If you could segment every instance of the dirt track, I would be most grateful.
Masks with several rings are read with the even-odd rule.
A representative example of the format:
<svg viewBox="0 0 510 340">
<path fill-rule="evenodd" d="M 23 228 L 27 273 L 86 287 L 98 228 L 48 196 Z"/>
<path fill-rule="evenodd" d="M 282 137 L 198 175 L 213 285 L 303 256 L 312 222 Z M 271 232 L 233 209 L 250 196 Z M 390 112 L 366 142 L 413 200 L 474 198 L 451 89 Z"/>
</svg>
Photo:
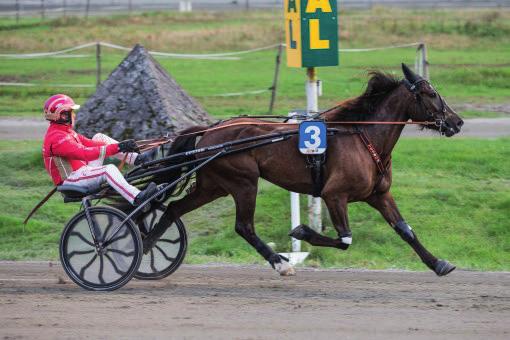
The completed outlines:
<svg viewBox="0 0 510 340">
<path fill-rule="evenodd" d="M 18 338 L 164 338 L 253 339 L 311 338 L 418 339 L 510 339 L 510 273 L 494 273 L 455 271 L 447 277 L 439 278 L 428 272 L 337 270 L 316 270 L 299 268 L 297 277 L 281 278 L 266 266 L 183 266 L 169 278 L 160 281 L 148 282 L 134 280 L 122 289 L 112 293 L 97 293 L 84 291 L 69 281 L 58 264 L 43 262 L 20 263 L 0 262 L 0 336 L 5 339 Z"/>
</svg>

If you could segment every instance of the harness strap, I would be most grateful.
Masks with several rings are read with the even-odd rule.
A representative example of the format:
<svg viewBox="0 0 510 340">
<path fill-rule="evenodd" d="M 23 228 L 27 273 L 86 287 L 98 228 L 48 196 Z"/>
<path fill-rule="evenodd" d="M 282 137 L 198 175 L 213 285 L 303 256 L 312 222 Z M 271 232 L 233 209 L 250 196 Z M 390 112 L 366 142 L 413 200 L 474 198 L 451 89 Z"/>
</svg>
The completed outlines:
<svg viewBox="0 0 510 340">
<path fill-rule="evenodd" d="M 360 138 L 363 143 L 367 149 L 369 153 L 377 167 L 380 174 L 384 176 L 386 173 L 386 168 L 379 154 L 371 142 L 366 134 L 363 130 L 358 129 L 357 131 Z"/>
<path fill-rule="evenodd" d="M 318 155 L 309 155 L 305 158 L 308 164 L 307 167 L 311 168 L 311 175 L 313 184 L 313 188 L 312 197 L 320 197 L 322 190 L 324 186 L 324 165 L 326 161 L 326 153 Z"/>
</svg>

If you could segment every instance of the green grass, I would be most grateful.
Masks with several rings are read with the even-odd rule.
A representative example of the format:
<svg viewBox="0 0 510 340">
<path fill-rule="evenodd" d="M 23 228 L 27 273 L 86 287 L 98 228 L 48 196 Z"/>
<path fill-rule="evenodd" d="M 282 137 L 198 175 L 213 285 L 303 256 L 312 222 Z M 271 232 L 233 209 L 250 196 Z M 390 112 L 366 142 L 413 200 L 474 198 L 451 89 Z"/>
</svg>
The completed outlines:
<svg viewBox="0 0 510 340">
<path fill-rule="evenodd" d="M 507 103 L 510 96 L 510 65 L 508 57 L 510 53 L 510 10 L 433 10 L 429 11 L 376 8 L 371 11 L 351 11 L 340 14 L 340 44 L 341 48 L 379 46 L 421 41 L 427 42 L 432 82 L 450 103 Z M 56 50 L 88 42 L 101 40 L 131 46 L 138 42 L 153 50 L 187 53 L 221 52 L 247 49 L 282 42 L 284 36 L 281 11 L 251 11 L 247 12 L 197 12 L 185 15 L 172 12 L 147 13 L 134 16 L 121 15 L 107 18 L 92 18 L 87 21 L 81 18 L 58 19 L 43 21 L 37 18 L 25 19 L 17 26 L 12 19 L 0 19 L 0 52 L 22 52 Z M 226 117 L 242 113 L 266 113 L 270 94 L 223 98 L 213 96 L 217 94 L 264 89 L 272 85 L 276 50 L 244 55 L 241 60 L 228 60 L 216 61 L 157 58 L 166 70 L 215 117 Z M 324 96 L 320 98 L 321 108 L 326 108 L 343 99 L 358 95 L 365 86 L 367 70 L 380 69 L 401 76 L 400 63 L 414 64 L 415 52 L 413 47 L 367 53 L 341 53 L 339 66 L 318 69 L 320 79 L 324 80 Z M 77 53 L 90 55 L 85 58 L 61 59 L 2 59 L 0 63 L 0 82 L 28 82 L 42 84 L 95 84 L 95 56 L 92 48 Z M 82 103 L 94 92 L 93 88 L 78 89 L 74 88 L 42 86 L 33 88 L 6 87 L 0 88 L 0 116 L 38 117 L 45 98 L 56 92 L 67 92 Z M 278 91 L 276 113 L 285 114 L 290 110 L 305 107 L 304 88 L 305 70 L 288 68 L 283 64 Z M 125 56 L 104 47 L 102 52 L 103 80 Z M 487 110 L 466 112 L 466 117 L 485 116 L 500 116 Z"/>
<path fill-rule="evenodd" d="M 456 138 L 448 139 L 403 139 L 398 144 L 393 156 L 394 176 L 393 193 L 403 215 L 429 250 L 441 258 L 446 258 L 462 268 L 485 270 L 510 270 L 510 173 L 508 162 L 510 155 L 510 139 L 485 140 Z M 51 187 L 48 176 L 44 173 L 38 144 L 34 142 L 0 142 L 0 259 L 18 260 L 23 259 L 56 259 L 59 235 L 65 223 L 79 208 L 74 204 L 63 204 L 60 197 L 55 196 L 37 214 L 23 232 L 21 222 L 27 213 Z M 330 267 L 394 268 L 425 269 L 414 253 L 385 223 L 376 211 L 361 203 L 349 205 L 349 214 L 354 243 L 348 251 L 311 247 L 303 243 L 304 250 L 312 252 L 306 264 Z M 263 263 L 259 255 L 234 232 L 234 205 L 231 198 L 223 198 L 184 217 L 190 236 L 190 246 L 186 262 L 191 263 L 218 262 L 247 263 Z M 289 193 L 262 180 L 259 190 L 256 215 L 256 230 L 266 242 L 274 242 L 276 251 L 290 251 L 290 239 L 286 235 L 290 229 Z M 333 229 L 325 213 L 324 220 L 327 235 L 335 236 Z"/>
</svg>

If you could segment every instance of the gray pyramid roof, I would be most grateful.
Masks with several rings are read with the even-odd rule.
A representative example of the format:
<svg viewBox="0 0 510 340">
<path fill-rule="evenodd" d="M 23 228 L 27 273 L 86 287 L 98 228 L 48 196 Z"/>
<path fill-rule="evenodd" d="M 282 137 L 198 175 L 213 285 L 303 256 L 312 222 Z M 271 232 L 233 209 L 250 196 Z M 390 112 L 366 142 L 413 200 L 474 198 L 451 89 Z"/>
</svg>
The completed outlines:
<svg viewBox="0 0 510 340">
<path fill-rule="evenodd" d="M 179 130 L 196 125 L 210 124 L 213 120 L 202 107 L 179 86 L 175 81 L 149 53 L 141 45 L 137 45 L 111 74 L 98 88 L 95 94 L 90 97 L 78 112 L 76 124 L 77 131 L 90 137 L 99 132 L 104 133 L 115 139 L 120 140 L 131 138 L 141 139 L 161 137 L 166 135 L 173 136 Z"/>
</svg>

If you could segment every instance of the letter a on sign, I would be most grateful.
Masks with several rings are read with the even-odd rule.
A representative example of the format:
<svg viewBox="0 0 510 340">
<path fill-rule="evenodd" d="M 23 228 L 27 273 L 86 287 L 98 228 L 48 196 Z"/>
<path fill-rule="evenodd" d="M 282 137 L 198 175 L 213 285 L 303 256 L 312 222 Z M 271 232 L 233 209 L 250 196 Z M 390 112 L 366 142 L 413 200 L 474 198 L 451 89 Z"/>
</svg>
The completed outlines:
<svg viewBox="0 0 510 340">
<path fill-rule="evenodd" d="M 287 54 L 287 64 L 291 67 L 303 67 L 334 66 L 338 65 L 338 35 L 337 0 L 284 0 L 284 6 Z"/>
<path fill-rule="evenodd" d="M 332 12 L 332 9 L 329 0 L 309 0 L 306 7 L 306 13 L 315 13 L 319 8 L 324 13 L 328 12 Z"/>
</svg>

